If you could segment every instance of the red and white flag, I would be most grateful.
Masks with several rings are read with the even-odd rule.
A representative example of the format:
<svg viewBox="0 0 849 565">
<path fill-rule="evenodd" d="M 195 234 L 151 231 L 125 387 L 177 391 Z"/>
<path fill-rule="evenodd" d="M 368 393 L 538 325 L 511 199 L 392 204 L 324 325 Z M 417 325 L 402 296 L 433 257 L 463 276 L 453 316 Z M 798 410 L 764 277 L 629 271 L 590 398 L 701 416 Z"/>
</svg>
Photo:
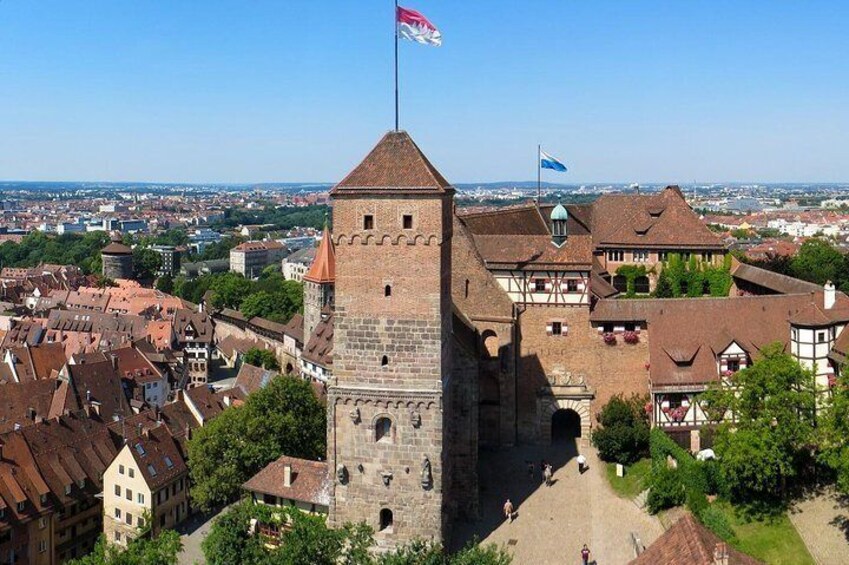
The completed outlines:
<svg viewBox="0 0 849 565">
<path fill-rule="evenodd" d="M 399 6 L 397 9 L 397 20 L 398 30 L 400 37 L 423 44 L 436 46 L 440 46 L 442 42 L 441 35 L 439 31 L 430 21 L 417 11 Z"/>
</svg>

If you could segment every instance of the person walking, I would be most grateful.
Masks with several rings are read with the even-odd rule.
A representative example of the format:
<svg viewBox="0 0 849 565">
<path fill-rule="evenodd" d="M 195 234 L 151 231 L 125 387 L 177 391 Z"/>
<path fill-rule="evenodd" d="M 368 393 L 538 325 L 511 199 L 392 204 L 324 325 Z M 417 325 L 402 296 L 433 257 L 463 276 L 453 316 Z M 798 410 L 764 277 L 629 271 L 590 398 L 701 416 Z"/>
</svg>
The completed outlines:
<svg viewBox="0 0 849 565">
<path fill-rule="evenodd" d="M 546 463 L 543 473 L 546 487 L 550 487 L 552 483 L 552 469 L 551 465 L 547 464 Z"/>
<path fill-rule="evenodd" d="M 503 507 L 504 514 L 506 519 L 508 519 L 511 524 L 513 520 L 514 510 L 513 504 L 508 497 Z"/>
<path fill-rule="evenodd" d="M 584 565 L 588 565 L 589 563 L 590 551 L 587 546 L 585 543 L 582 548 L 580 554 L 581 552 L 582 564 Z"/>
<path fill-rule="evenodd" d="M 577 460 L 579 468 L 579 474 L 583 474 L 587 467 L 587 461 L 585 456 L 582 453 L 578 455 Z"/>
</svg>

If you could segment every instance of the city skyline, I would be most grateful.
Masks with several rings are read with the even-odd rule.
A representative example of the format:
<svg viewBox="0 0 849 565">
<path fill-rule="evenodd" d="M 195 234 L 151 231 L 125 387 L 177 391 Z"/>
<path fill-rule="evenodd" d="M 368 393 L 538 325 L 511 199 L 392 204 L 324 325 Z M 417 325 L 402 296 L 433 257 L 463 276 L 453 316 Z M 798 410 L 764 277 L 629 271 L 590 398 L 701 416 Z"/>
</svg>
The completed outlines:
<svg viewBox="0 0 849 565">
<path fill-rule="evenodd" d="M 639 182 L 846 182 L 849 167 L 841 157 L 849 113 L 840 103 L 848 85 L 846 61 L 838 57 L 849 45 L 841 30 L 849 9 L 821 1 L 793 7 L 757 2 L 687 6 L 666 2 L 611 3 L 532 2 L 519 11 L 508 2 L 453 3 L 442 0 L 401 2 L 424 13 L 442 30 L 444 43 L 439 50 L 401 44 L 401 123 L 453 183 L 533 180 L 537 143 L 570 166 L 567 174 L 546 173 L 542 180 L 565 184 Z M 0 178 L 6 180 L 210 183 L 336 182 L 392 124 L 392 3 L 237 3 L 219 2 L 197 8 L 160 2 L 137 5 L 91 2 L 82 7 L 55 2 L 0 2 L 0 110 Z"/>
</svg>

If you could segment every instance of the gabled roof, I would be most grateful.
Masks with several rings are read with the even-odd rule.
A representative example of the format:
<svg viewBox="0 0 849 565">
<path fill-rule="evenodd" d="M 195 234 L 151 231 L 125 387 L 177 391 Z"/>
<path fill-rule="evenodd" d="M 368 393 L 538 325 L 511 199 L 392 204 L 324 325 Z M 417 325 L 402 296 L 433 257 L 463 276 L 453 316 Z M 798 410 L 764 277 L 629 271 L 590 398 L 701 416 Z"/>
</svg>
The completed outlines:
<svg viewBox="0 0 849 565">
<path fill-rule="evenodd" d="M 255 366 L 248 363 L 242 363 L 235 381 L 234 388 L 239 388 L 247 395 L 265 387 L 272 379 L 279 375 L 279 371 L 270 370 Z"/>
<path fill-rule="evenodd" d="M 123 255 L 132 254 L 132 249 L 126 245 L 116 242 L 112 242 L 102 249 L 100 253 L 109 254 L 114 254 Z"/>
<path fill-rule="evenodd" d="M 315 258 L 308 272 L 304 277 L 305 281 L 321 284 L 332 283 L 335 281 L 335 251 L 330 231 L 325 229 L 321 242 L 316 253 Z"/>
<path fill-rule="evenodd" d="M 721 539 L 695 520 L 691 514 L 687 514 L 672 526 L 641 554 L 635 559 L 631 561 L 630 565 L 666 564 L 673 565 L 716 565 L 715 553 L 718 549 L 723 550 L 728 554 L 727 565 L 757 565 L 761 562 L 725 544 Z"/>
<path fill-rule="evenodd" d="M 165 427 L 158 427 L 149 430 L 128 442 L 126 446 L 138 465 L 147 484 L 153 491 L 188 472 L 185 460 L 176 441 Z"/>
<path fill-rule="evenodd" d="M 332 366 L 333 357 L 334 316 L 332 310 L 326 306 L 322 313 L 321 319 L 314 329 L 302 353 L 302 358 L 327 369 Z"/>
<path fill-rule="evenodd" d="M 332 189 L 331 196 L 338 197 L 350 193 L 368 192 L 373 193 L 444 193 L 453 189 L 446 179 L 440 174 L 405 131 L 389 131 L 378 143 L 359 165 L 354 168 L 347 176 Z"/>
<path fill-rule="evenodd" d="M 592 205 L 592 233 L 595 246 L 651 247 L 668 249 L 701 247 L 711 249 L 725 249 L 721 239 L 708 228 L 689 206 L 677 186 L 670 186 L 660 192 L 652 194 L 612 194 L 600 196 Z"/>
<path fill-rule="evenodd" d="M 274 495 L 281 498 L 325 506 L 329 506 L 331 495 L 331 479 L 328 474 L 328 466 L 327 462 L 308 460 L 284 456 L 270 463 L 244 484 L 243 488 L 251 492 Z M 285 469 L 287 465 L 291 466 L 291 473 L 290 486 L 285 486 Z"/>
</svg>

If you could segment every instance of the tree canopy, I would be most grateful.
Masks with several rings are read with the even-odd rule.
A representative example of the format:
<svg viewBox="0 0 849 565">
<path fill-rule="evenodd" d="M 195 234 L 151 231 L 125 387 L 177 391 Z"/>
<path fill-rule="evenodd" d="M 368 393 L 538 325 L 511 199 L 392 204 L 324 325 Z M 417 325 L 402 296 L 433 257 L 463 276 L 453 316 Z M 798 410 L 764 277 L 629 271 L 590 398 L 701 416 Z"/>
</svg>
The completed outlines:
<svg viewBox="0 0 849 565">
<path fill-rule="evenodd" d="M 625 464 L 630 464 L 648 455 L 649 443 L 649 428 L 648 417 L 644 407 L 649 400 L 645 397 L 633 396 L 629 399 L 625 399 L 621 394 L 612 397 L 602 409 L 599 416 L 600 427 L 594 432 L 592 437 L 594 445 L 599 449 L 599 455 L 603 460 Z"/>
<path fill-rule="evenodd" d="M 792 356 L 784 352 L 780 343 L 767 345 L 761 352 L 761 356 L 753 365 L 734 374 L 728 386 L 719 385 L 706 392 L 703 398 L 710 412 L 717 418 L 733 414 L 734 420 L 725 419 L 718 427 L 714 447 L 721 463 L 723 477 L 735 502 L 771 505 L 783 501 L 788 487 L 811 456 L 810 448 L 815 438 L 815 396 L 814 379 L 811 372 L 802 368 Z"/>
<path fill-rule="evenodd" d="M 290 376 L 281 376 L 274 379 L 264 388 L 250 395 L 244 405 L 229 408 L 205 426 L 197 430 L 188 443 L 190 473 L 193 484 L 191 492 L 193 502 L 204 510 L 230 501 L 238 496 L 242 484 L 267 464 L 284 454 L 307 459 L 320 459 L 326 456 L 326 412 L 309 382 Z"/>
<path fill-rule="evenodd" d="M 0 245 L 0 267 L 34 267 L 41 263 L 50 263 L 66 265 L 76 265 L 86 274 L 95 274 L 102 271 L 100 250 L 109 243 L 109 234 L 100 231 L 83 234 L 68 233 L 56 236 L 48 235 L 42 232 L 34 232 L 23 237 L 21 243 L 8 241 Z"/>
<path fill-rule="evenodd" d="M 100 536 L 92 552 L 80 558 L 70 560 L 67 565 L 176 565 L 178 561 L 178 555 L 182 548 L 182 544 L 179 534 L 173 530 L 164 530 L 155 538 L 151 539 L 146 536 L 141 536 L 131 541 L 126 549 L 116 545 L 107 543 L 104 535 Z"/>
<path fill-rule="evenodd" d="M 237 562 L 243 565 L 300 565 L 306 563 L 313 565 L 509 565 L 512 559 L 504 550 L 492 544 L 485 546 L 472 542 L 455 554 L 447 554 L 441 545 L 424 541 L 415 541 L 389 552 L 373 555 L 369 550 L 374 543 L 373 530 L 365 524 L 346 524 L 338 529 L 329 529 L 323 517 L 304 513 L 292 507 L 273 508 L 243 500 L 216 518 L 208 535 L 201 545 L 208 565 L 229 565 Z M 261 523 L 288 524 L 283 530 L 278 547 L 271 549 L 264 545 L 261 535 L 252 535 L 250 528 L 251 518 Z"/>
<path fill-rule="evenodd" d="M 193 303 L 199 303 L 207 291 L 212 291 L 212 307 L 217 308 L 229 308 L 239 310 L 248 318 L 259 316 L 275 322 L 285 323 L 296 313 L 303 312 L 303 285 L 297 281 L 287 280 L 279 272 L 265 271 L 257 281 L 247 279 L 240 274 L 232 272 L 204 275 L 192 280 L 177 276 L 174 282 L 174 294 Z"/>
<path fill-rule="evenodd" d="M 268 370 L 279 370 L 280 366 L 273 351 L 265 349 L 255 348 L 251 348 L 244 354 L 244 362 L 257 367 L 261 367 Z"/>
</svg>

